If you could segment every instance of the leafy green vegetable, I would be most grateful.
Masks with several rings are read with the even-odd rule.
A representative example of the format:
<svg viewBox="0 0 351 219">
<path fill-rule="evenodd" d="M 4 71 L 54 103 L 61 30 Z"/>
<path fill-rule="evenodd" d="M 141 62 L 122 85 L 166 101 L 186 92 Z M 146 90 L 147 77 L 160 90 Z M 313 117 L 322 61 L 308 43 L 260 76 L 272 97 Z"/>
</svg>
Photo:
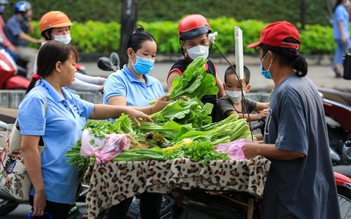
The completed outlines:
<svg viewBox="0 0 351 219">
<path fill-rule="evenodd" d="M 163 155 L 163 153 L 161 149 L 159 148 L 153 148 L 151 149 L 132 149 L 123 151 L 123 152 L 114 158 L 113 157 L 113 161 L 138 161 L 157 160 L 166 160 L 166 159 Z"/>
<path fill-rule="evenodd" d="M 67 162 L 68 164 L 73 166 L 76 167 L 77 170 L 80 177 L 81 179 L 90 165 L 95 159 L 95 157 L 85 158 L 81 155 L 80 151 L 81 145 L 81 140 L 78 140 L 76 144 L 77 145 L 72 146 L 70 150 L 66 152 Z"/>
<path fill-rule="evenodd" d="M 105 138 L 105 135 L 108 134 L 114 133 L 119 134 L 128 134 L 133 132 L 132 123 L 132 122 L 128 115 L 124 114 L 123 113 L 120 117 L 115 120 L 115 122 L 98 121 L 94 120 L 89 120 L 83 128 L 89 130 L 89 133 L 93 134 L 96 137 L 101 139 Z"/>
<path fill-rule="evenodd" d="M 251 138 L 251 133 L 249 127 L 246 123 L 246 119 L 238 119 L 238 115 L 232 114 L 226 118 L 226 119 L 216 123 L 213 123 L 198 129 L 189 130 L 188 132 L 185 132 L 181 135 L 177 135 L 173 142 L 177 142 L 185 138 L 189 138 L 195 141 L 209 140 L 215 144 L 224 143 L 232 141 L 239 139 L 239 137 L 244 138 Z"/>
<path fill-rule="evenodd" d="M 214 160 L 229 160 L 229 158 L 227 154 L 219 151 L 214 150 L 214 145 L 209 141 L 195 141 L 189 146 L 181 146 L 180 148 L 172 150 L 173 151 L 165 151 L 164 150 L 163 155 L 166 159 L 183 158 L 189 158 L 195 160 L 193 161 L 198 161 L 202 160 L 204 165 L 207 165 L 209 161 Z"/>
<path fill-rule="evenodd" d="M 209 74 L 205 71 L 204 64 L 208 61 L 201 58 L 202 57 L 198 57 L 189 64 L 184 72 L 183 71 L 183 76 L 177 76 L 174 80 L 172 84 L 172 90 L 169 94 L 168 100 L 174 100 L 180 98 L 178 97 L 186 96 L 190 98 L 196 97 L 200 99 L 205 95 L 216 95 L 218 92 L 218 88 L 216 85 L 216 80 L 213 75 Z"/>
<path fill-rule="evenodd" d="M 163 123 L 157 124 L 144 121 L 140 121 L 140 125 L 139 127 L 135 126 L 139 129 L 145 131 L 143 132 L 147 132 L 151 131 L 155 133 L 162 134 L 165 139 L 172 140 L 177 134 L 177 133 L 183 129 L 190 130 L 192 130 L 191 124 L 181 125 L 174 121 L 170 121 Z"/>
<path fill-rule="evenodd" d="M 170 103 L 162 110 L 151 115 L 151 118 L 156 122 L 164 122 L 172 120 L 180 124 L 192 124 L 193 127 L 200 127 L 211 123 L 212 119 L 210 115 L 213 108 L 213 104 L 209 103 L 203 104 L 199 98 L 195 97 L 194 98 L 178 99 Z"/>
</svg>

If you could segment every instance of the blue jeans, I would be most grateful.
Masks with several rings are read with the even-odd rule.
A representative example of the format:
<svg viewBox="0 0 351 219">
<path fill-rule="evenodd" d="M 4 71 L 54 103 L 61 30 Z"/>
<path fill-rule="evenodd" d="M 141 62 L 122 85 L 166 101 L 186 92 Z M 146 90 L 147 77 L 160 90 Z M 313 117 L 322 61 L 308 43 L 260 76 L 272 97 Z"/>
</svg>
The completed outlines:
<svg viewBox="0 0 351 219">
<path fill-rule="evenodd" d="M 345 43 L 342 42 L 341 39 L 335 39 L 336 43 L 336 46 L 334 59 L 333 66 L 342 65 L 343 61 L 343 55 L 347 50 L 350 46 L 351 48 L 351 43 L 350 39 L 347 39 L 347 42 Z"/>
</svg>

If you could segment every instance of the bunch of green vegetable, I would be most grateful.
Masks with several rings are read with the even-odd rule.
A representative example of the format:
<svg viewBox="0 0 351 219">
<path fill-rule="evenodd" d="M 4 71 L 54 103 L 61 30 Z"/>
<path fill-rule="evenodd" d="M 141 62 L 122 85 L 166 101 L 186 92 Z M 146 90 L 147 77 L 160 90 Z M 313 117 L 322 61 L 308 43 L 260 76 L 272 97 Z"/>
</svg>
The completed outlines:
<svg viewBox="0 0 351 219">
<path fill-rule="evenodd" d="M 162 110 L 151 115 L 151 118 L 157 123 L 163 123 L 167 121 L 174 121 L 180 124 L 190 124 L 194 127 L 198 128 L 211 123 L 212 121 L 211 113 L 213 108 L 213 104 L 209 103 L 203 104 L 199 98 L 195 97 L 193 98 L 181 98 L 174 101 L 170 103 Z"/>
<path fill-rule="evenodd" d="M 99 121 L 89 120 L 83 129 L 88 129 L 89 133 L 101 139 L 105 138 L 106 134 L 116 133 L 117 134 L 129 134 L 132 144 L 137 145 L 148 145 L 149 149 L 143 149 L 134 147 L 123 152 L 113 159 L 115 161 L 137 161 L 153 159 L 158 160 L 162 160 L 181 157 L 194 159 L 195 161 L 202 160 L 206 163 L 210 160 L 223 159 L 229 159 L 226 155 L 213 149 L 214 145 L 228 142 L 243 138 L 251 138 L 251 133 L 245 119 L 238 119 L 238 115 L 234 114 L 219 122 L 213 124 L 210 116 L 213 106 L 212 104 L 203 104 L 200 99 L 205 95 L 214 95 L 218 93 L 215 78 L 210 74 L 206 73 L 204 65 L 207 62 L 201 58 L 197 58 L 189 65 L 182 76 L 176 77 L 173 83 L 173 89 L 169 95 L 169 99 L 174 100 L 162 110 L 152 115 L 153 123 L 144 121 L 140 121 L 140 126 L 136 126 L 127 115 L 122 115 L 113 122 Z M 84 159 L 80 154 L 81 143 L 79 140 L 76 146 L 73 147 L 71 152 L 66 153 L 70 163 L 81 170 L 85 170 L 94 158 Z M 168 146 L 176 146 L 169 150 L 155 149 L 155 146 L 161 147 Z M 186 138 L 189 144 L 183 146 Z"/>
<path fill-rule="evenodd" d="M 189 138 L 195 141 L 209 141 L 216 145 L 220 143 L 224 143 L 233 141 L 238 139 L 245 138 L 251 138 L 251 132 L 248 125 L 246 123 L 246 119 L 238 119 L 238 114 L 232 114 L 225 119 L 219 122 L 209 124 L 198 129 L 194 129 L 183 133 L 176 138 L 172 141 L 177 142 L 185 138 Z"/>
<path fill-rule="evenodd" d="M 111 160 L 114 161 L 119 161 L 117 162 L 124 161 L 126 162 L 131 161 L 138 161 L 157 160 L 166 160 L 166 158 L 163 154 L 162 150 L 160 148 L 154 147 L 155 148 L 145 149 L 132 149 L 123 151 L 123 152 Z"/>
<path fill-rule="evenodd" d="M 206 73 L 204 65 L 207 61 L 202 59 L 203 58 L 199 57 L 189 64 L 186 69 L 183 73 L 183 76 L 177 76 L 174 80 L 172 84 L 172 90 L 169 94 L 168 100 L 174 100 L 179 98 L 183 96 L 186 96 L 190 98 L 196 97 L 200 99 L 205 95 L 216 95 L 218 92 L 218 88 L 216 85 L 216 80 L 214 76 L 210 74 Z"/>
<path fill-rule="evenodd" d="M 95 161 L 95 157 L 85 158 L 84 158 L 80 152 L 81 146 L 81 139 L 77 141 L 76 145 L 72 146 L 70 150 L 66 152 L 67 162 L 69 165 L 74 166 L 77 170 L 80 178 L 82 177 L 88 168 L 90 166 L 91 162 Z"/>
<path fill-rule="evenodd" d="M 114 133 L 119 134 L 128 134 L 133 132 L 132 122 L 128 115 L 124 114 L 122 114 L 119 118 L 115 120 L 115 122 L 98 121 L 94 120 L 89 120 L 84 127 L 84 129 L 86 129 L 92 134 L 96 137 L 101 139 L 105 138 L 105 135 Z"/>
<path fill-rule="evenodd" d="M 209 141 L 194 141 L 190 146 L 186 146 L 184 145 L 171 151 L 167 150 L 163 150 L 163 155 L 166 159 L 183 158 L 187 158 L 191 159 L 195 161 L 202 161 L 204 165 L 207 165 L 209 161 L 214 160 L 229 160 L 229 158 L 227 154 L 219 151 L 214 150 L 214 144 Z"/>
</svg>

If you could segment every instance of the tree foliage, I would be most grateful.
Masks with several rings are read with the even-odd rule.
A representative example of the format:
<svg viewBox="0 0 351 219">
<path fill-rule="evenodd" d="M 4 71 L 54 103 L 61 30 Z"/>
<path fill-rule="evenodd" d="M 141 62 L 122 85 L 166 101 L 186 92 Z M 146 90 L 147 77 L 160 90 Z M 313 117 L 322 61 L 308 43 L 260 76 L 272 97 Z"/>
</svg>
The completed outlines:
<svg viewBox="0 0 351 219">
<path fill-rule="evenodd" d="M 190 1 L 186 0 L 180 0 L 176 1 L 172 0 L 138 0 L 138 19 L 145 22 L 166 21 L 177 21 L 186 14 L 194 13 L 198 13 L 202 14 L 208 18 L 231 17 L 239 21 L 250 19 L 260 20 L 264 22 L 270 22 L 278 20 L 287 20 L 293 23 L 300 23 L 300 1 L 294 0 L 279 1 L 273 0 L 236 0 L 232 1 L 224 0 L 194 0 Z M 120 22 L 122 6 L 122 0 L 105 1 L 87 0 L 29 0 L 33 8 L 33 19 L 39 21 L 40 17 L 50 10 L 59 10 L 64 12 L 74 21 L 82 23 L 90 20 L 104 22 Z M 330 7 L 332 0 L 309 0 L 306 9 L 306 24 L 313 24 L 328 25 L 330 21 L 330 9 L 328 12 L 328 6 Z M 13 7 L 16 2 L 10 0 L 4 15 L 5 19 L 9 18 L 13 12 Z"/>
</svg>

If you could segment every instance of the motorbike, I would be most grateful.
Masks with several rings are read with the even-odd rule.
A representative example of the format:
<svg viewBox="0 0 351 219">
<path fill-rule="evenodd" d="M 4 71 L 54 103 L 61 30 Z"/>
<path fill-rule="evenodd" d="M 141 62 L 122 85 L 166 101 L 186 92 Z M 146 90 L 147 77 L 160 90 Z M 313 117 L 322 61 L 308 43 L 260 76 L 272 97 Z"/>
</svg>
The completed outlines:
<svg viewBox="0 0 351 219">
<path fill-rule="evenodd" d="M 322 98 L 325 114 L 328 131 L 330 148 L 330 152 L 333 164 L 334 165 L 351 165 L 351 94 L 346 92 L 336 90 L 327 88 L 318 88 L 319 91 Z"/>
<path fill-rule="evenodd" d="M 14 61 L 10 55 L 5 50 L 1 48 L 0 51 L 0 76 L 1 74 L 0 81 L 0 89 L 26 89 L 29 85 L 30 81 L 26 78 L 22 76 L 17 74 L 18 70 L 16 63 Z"/>
<path fill-rule="evenodd" d="M 31 81 L 27 79 L 27 70 L 26 68 L 27 62 L 19 58 L 15 61 L 9 53 L 4 49 L 0 46 L 0 76 L 1 74 L 0 81 L 0 89 L 7 89 L 5 90 L 14 89 L 23 89 L 23 90 L 27 89 Z M 76 66 L 77 72 L 86 75 L 85 67 L 77 62 Z M 0 38 L 0 45 L 2 41 L 1 35 Z"/>
<path fill-rule="evenodd" d="M 118 55 L 116 52 L 112 52 L 109 58 L 105 57 L 100 57 L 98 60 L 97 64 L 98 68 L 104 71 L 110 71 L 115 72 L 118 70 L 120 70 L 120 60 Z"/>
</svg>

